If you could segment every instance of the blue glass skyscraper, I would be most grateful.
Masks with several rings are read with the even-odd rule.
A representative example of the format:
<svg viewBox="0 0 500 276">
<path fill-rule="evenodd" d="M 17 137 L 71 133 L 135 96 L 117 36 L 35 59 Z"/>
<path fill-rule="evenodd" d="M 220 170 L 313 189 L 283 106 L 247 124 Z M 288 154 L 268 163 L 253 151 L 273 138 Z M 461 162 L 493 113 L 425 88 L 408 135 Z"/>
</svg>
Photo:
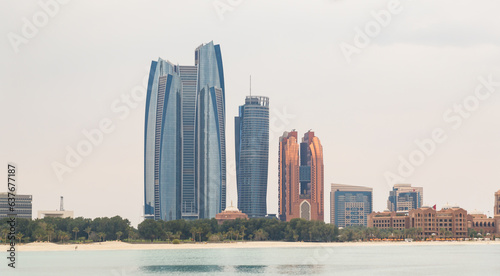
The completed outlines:
<svg viewBox="0 0 500 276">
<path fill-rule="evenodd" d="M 180 66 L 161 59 L 152 62 L 150 72 L 148 85 L 145 117 L 144 194 L 144 213 L 146 218 L 167 220 L 209 218 L 225 209 L 226 187 L 225 118 L 225 99 L 223 69 L 220 46 L 212 42 L 199 46 L 195 51 L 195 66 Z"/>
<path fill-rule="evenodd" d="M 250 96 L 245 98 L 245 105 L 239 107 L 239 116 L 235 117 L 235 135 L 237 184 L 238 202 L 238 208 L 250 218 L 266 217 L 267 203 L 266 204 L 267 195 L 268 164 L 269 148 L 269 97 Z"/>
<path fill-rule="evenodd" d="M 339 227 L 346 227 L 356 225 L 360 225 L 367 226 L 368 220 L 368 215 L 373 211 L 373 189 L 368 187 L 338 184 L 331 184 L 330 203 L 331 223 Z"/>
</svg>

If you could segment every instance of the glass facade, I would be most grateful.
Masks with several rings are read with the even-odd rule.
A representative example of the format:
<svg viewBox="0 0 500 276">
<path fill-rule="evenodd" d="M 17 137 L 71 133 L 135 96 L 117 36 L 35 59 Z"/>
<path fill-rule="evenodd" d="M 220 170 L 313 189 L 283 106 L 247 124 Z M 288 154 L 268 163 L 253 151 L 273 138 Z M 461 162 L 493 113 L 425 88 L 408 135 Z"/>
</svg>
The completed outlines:
<svg viewBox="0 0 500 276">
<path fill-rule="evenodd" d="M 315 136 L 314 132 L 310 131 L 305 133 L 299 147 L 298 140 L 298 133 L 294 130 L 290 132 L 286 132 L 280 137 L 279 150 L 279 216 L 281 220 L 286 221 L 296 218 L 303 218 L 309 220 L 315 220 L 324 221 L 324 177 L 323 150 L 319 138 Z"/>
<path fill-rule="evenodd" d="M 145 218 L 166 220 L 185 219 L 212 218 L 225 207 L 226 163 L 225 156 L 225 115 L 223 71 L 220 47 L 211 42 L 200 46 L 195 51 L 195 66 L 180 66 L 161 59 L 152 62 L 150 71 L 147 94 L 145 122 L 144 175 L 144 212 Z"/>
<path fill-rule="evenodd" d="M 336 186 L 332 185 L 331 200 L 331 223 L 332 223 L 339 227 L 346 227 L 354 225 L 360 225 L 367 226 L 367 220 L 368 216 L 372 211 L 372 188 L 343 185 Z"/>
<path fill-rule="evenodd" d="M 423 187 L 413 187 L 409 184 L 395 184 L 393 189 L 390 193 L 388 200 L 388 208 L 390 211 L 401 212 L 405 212 L 422 207 L 423 197 Z"/>
<path fill-rule="evenodd" d="M 268 169 L 269 145 L 269 97 L 250 96 L 245 98 L 245 105 L 239 106 L 239 116 L 235 117 L 235 149 L 237 178 L 238 208 L 250 218 L 264 218 L 267 213 L 267 191 Z"/>
</svg>

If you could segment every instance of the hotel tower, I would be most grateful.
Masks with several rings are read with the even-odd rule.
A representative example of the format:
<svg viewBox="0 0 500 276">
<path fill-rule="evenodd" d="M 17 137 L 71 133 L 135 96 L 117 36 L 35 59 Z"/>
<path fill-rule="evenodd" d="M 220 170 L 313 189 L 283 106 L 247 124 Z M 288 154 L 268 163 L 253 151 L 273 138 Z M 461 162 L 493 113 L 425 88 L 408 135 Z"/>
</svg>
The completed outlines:
<svg viewBox="0 0 500 276">
<path fill-rule="evenodd" d="M 147 93 L 145 117 L 144 180 L 144 218 L 167 220 L 214 218 L 216 214 L 225 209 L 226 189 L 225 111 L 225 96 L 222 60 L 220 46 L 211 42 L 195 48 L 195 66 L 176 65 L 161 58 L 151 64 Z"/>
<path fill-rule="evenodd" d="M 269 98 L 257 96 L 248 96 L 245 100 L 245 104 L 239 107 L 239 116 L 235 117 L 235 150 L 237 181 L 238 208 L 250 218 L 264 218 L 267 213 L 267 191 L 268 169 L 269 147 Z"/>
<path fill-rule="evenodd" d="M 289 221 L 294 218 L 302 218 L 308 220 L 317 220 L 324 221 L 324 181 L 323 150 L 319 138 L 314 136 L 314 132 L 310 131 L 305 134 L 300 145 L 298 142 L 298 133 L 294 130 L 290 132 L 286 132 L 280 137 L 279 148 L 279 215 L 281 220 L 285 221 Z"/>
</svg>

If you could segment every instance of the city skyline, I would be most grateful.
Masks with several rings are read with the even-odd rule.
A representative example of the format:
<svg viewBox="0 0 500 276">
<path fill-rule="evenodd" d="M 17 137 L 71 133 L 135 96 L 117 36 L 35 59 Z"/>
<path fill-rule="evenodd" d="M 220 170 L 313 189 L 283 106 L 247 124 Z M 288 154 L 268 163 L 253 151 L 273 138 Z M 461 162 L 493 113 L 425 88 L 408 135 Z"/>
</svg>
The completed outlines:
<svg viewBox="0 0 500 276">
<path fill-rule="evenodd" d="M 135 226 L 143 219 L 144 115 L 150 61 L 163 57 L 179 64 L 193 64 L 193 50 L 202 42 L 215 41 L 223 47 L 226 96 L 227 200 L 237 204 L 236 176 L 232 118 L 237 115 L 237 107 L 248 93 L 248 76 L 252 74 L 252 93 L 270 97 L 270 132 L 267 213 L 277 213 L 278 200 L 278 138 L 284 131 L 295 128 L 301 131 L 313 129 L 323 142 L 325 161 L 325 193 L 329 192 L 331 182 L 373 186 L 374 210 L 384 210 L 389 192 L 394 185 L 385 179 L 388 172 L 425 190 L 424 205 L 457 204 L 468 210 L 478 209 L 492 216 L 490 193 L 499 189 L 500 177 L 496 168 L 500 161 L 499 131 L 494 127 L 500 114 L 498 91 L 500 78 L 498 29 L 493 28 L 500 3 L 488 2 L 463 3 L 418 1 L 401 2 L 400 14 L 392 14 L 390 23 L 380 29 L 380 33 L 363 42 L 365 28 L 377 22 L 374 16 L 387 9 L 386 1 L 353 1 L 273 2 L 256 0 L 242 3 L 220 18 L 210 2 L 193 4 L 189 2 L 120 3 L 121 12 L 116 12 L 116 3 L 72 2 L 61 6 L 61 10 L 44 25 L 36 25 L 31 36 L 23 37 L 22 29 L 44 10 L 38 4 L 13 1 L 0 4 L 5 24 L 0 25 L 1 40 L 0 99 L 5 105 L 0 126 L 5 133 L 0 144 L 1 163 L 15 162 L 19 167 L 19 193 L 33 195 L 33 211 L 57 209 L 60 195 L 64 195 L 67 210 L 74 210 L 76 216 L 97 217 L 118 215 L 129 218 Z M 11 33 L 25 38 L 28 42 L 19 44 L 16 53 L 8 37 Z M 349 64 L 340 47 L 344 43 L 356 46 Z M 328 195 L 325 201 L 325 217 L 330 217 Z M 85 15 L 97 10 L 96 17 L 91 20 Z"/>
</svg>

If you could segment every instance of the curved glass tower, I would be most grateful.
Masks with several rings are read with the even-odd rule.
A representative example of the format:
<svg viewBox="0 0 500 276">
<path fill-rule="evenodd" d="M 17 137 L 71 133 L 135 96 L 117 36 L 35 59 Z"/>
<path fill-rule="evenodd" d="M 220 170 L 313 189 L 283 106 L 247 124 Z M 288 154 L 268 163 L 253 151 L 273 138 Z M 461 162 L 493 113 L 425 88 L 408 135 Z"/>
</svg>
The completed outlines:
<svg viewBox="0 0 500 276">
<path fill-rule="evenodd" d="M 237 184 L 238 202 L 238 208 L 250 218 L 254 218 L 265 217 L 267 213 L 267 204 L 266 202 L 267 196 L 268 164 L 269 148 L 269 97 L 250 96 L 245 98 L 245 105 L 239 107 L 239 116 L 235 117 L 235 135 Z"/>
<path fill-rule="evenodd" d="M 195 51 L 195 66 L 180 66 L 161 59 L 152 62 L 150 72 L 148 85 L 145 117 L 144 194 L 144 210 L 145 218 L 160 219 L 164 220 L 210 218 L 225 209 L 226 177 L 225 133 L 225 103 L 223 69 L 220 47 L 211 43 L 199 46 Z"/>
</svg>

